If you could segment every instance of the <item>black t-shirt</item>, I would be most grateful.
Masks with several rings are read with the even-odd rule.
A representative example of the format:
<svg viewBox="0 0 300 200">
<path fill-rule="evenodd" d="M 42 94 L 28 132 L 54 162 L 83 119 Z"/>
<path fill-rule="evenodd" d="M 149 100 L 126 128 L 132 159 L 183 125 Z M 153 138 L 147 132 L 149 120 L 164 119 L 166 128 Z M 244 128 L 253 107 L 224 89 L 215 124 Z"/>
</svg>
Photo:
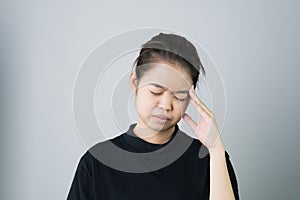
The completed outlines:
<svg viewBox="0 0 300 200">
<path fill-rule="evenodd" d="M 136 124 L 131 124 L 128 131 L 114 138 L 109 140 L 118 147 L 129 152 L 142 153 L 153 152 L 172 145 L 171 142 L 175 140 L 175 136 L 181 135 L 192 140 L 190 144 L 180 157 L 173 162 L 159 169 L 146 172 L 137 173 L 121 171 L 106 165 L 99 161 L 94 155 L 93 150 L 98 149 L 98 154 L 104 142 L 100 142 L 88 150 L 81 158 L 77 167 L 75 174 L 67 199 L 70 200 L 139 200 L 178 200 L 190 200 L 209 199 L 209 181 L 210 177 L 209 158 L 209 153 L 204 157 L 199 158 L 199 151 L 202 144 L 199 140 L 191 137 L 179 129 L 177 124 L 171 138 L 166 144 L 156 144 L 150 143 L 138 137 L 134 134 L 133 129 Z M 236 200 L 239 199 L 238 188 L 237 182 L 233 167 L 229 159 L 229 154 L 225 152 L 228 171 Z"/>
</svg>

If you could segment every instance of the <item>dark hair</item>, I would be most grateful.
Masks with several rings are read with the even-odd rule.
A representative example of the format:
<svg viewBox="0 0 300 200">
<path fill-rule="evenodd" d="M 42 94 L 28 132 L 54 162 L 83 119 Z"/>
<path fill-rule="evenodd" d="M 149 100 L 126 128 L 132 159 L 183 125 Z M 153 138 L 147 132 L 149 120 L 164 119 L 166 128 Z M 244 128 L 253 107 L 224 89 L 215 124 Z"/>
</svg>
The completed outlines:
<svg viewBox="0 0 300 200">
<path fill-rule="evenodd" d="M 181 36 L 173 34 L 160 33 L 152 38 L 140 47 L 142 47 L 139 54 L 134 63 L 134 67 L 136 63 L 136 67 L 135 70 L 138 81 L 143 76 L 145 72 L 151 69 L 154 65 L 150 64 L 161 61 L 166 62 L 174 65 L 179 66 L 184 69 L 187 73 L 191 75 L 194 87 L 195 88 L 198 81 L 200 71 L 202 70 L 202 73 L 205 77 L 205 71 L 203 66 L 201 62 L 196 49 L 194 45 L 185 38 Z M 143 65 L 142 68 L 138 66 Z"/>
</svg>

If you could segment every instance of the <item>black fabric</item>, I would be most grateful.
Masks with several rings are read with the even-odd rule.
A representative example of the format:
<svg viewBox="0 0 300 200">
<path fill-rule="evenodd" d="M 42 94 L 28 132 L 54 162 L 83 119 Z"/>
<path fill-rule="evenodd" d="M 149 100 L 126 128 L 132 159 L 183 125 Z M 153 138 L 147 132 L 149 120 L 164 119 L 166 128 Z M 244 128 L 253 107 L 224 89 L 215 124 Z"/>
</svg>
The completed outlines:
<svg viewBox="0 0 300 200">
<path fill-rule="evenodd" d="M 199 159 L 198 154 L 202 143 L 197 139 L 193 139 L 192 143 L 186 151 L 176 161 L 165 167 L 155 171 L 144 173 L 131 173 L 119 171 L 103 164 L 99 161 L 88 151 L 82 156 L 77 167 L 67 198 L 69 200 L 142 200 L 192 200 L 209 199 L 209 180 L 210 176 L 209 169 L 209 155 Z M 142 153 L 155 151 L 169 144 L 176 134 L 186 134 L 180 131 L 177 124 L 170 141 L 164 144 L 154 144 L 145 141 L 134 134 L 133 129 L 136 124 L 131 124 L 128 131 L 110 140 L 112 142 L 119 147 L 127 151 L 138 153 Z M 228 170 L 236 199 L 239 199 L 237 180 L 228 153 L 225 152 Z M 95 145 L 100 145 L 103 143 L 99 143 Z"/>
</svg>

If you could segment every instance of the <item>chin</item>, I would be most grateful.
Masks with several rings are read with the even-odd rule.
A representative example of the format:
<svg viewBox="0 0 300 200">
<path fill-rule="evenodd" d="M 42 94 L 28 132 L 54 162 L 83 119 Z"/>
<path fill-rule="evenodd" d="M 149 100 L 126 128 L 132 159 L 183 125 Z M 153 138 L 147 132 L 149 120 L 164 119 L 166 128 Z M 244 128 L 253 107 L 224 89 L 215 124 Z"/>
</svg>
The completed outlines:
<svg viewBox="0 0 300 200">
<path fill-rule="evenodd" d="M 163 124 L 156 123 L 154 122 L 150 122 L 148 126 L 150 128 L 153 130 L 158 131 L 158 132 L 165 131 L 173 127 L 175 124 L 171 123 L 172 122 L 167 122 Z"/>
</svg>

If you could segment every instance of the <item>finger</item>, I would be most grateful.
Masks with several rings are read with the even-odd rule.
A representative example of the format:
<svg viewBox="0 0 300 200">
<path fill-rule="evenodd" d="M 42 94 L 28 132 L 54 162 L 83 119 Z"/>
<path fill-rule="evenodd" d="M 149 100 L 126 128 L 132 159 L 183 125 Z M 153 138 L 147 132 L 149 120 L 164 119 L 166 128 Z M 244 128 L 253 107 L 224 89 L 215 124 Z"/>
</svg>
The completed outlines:
<svg viewBox="0 0 300 200">
<path fill-rule="evenodd" d="M 208 117 L 208 115 L 197 103 L 193 100 L 191 100 L 192 105 L 194 106 L 199 113 L 201 118 Z"/>
<path fill-rule="evenodd" d="M 197 128 L 197 124 L 189 115 L 185 113 L 183 116 L 183 118 L 193 131 L 195 132 Z"/>
<path fill-rule="evenodd" d="M 193 87 L 191 87 L 189 91 L 190 97 L 191 95 L 192 101 L 193 99 L 195 103 L 199 105 L 197 106 L 200 106 L 201 110 L 203 110 L 207 115 L 211 117 L 212 115 L 212 111 L 209 111 L 211 110 L 207 108 L 207 107 L 200 99 L 197 95 Z"/>
<path fill-rule="evenodd" d="M 192 104 L 197 110 L 200 114 L 201 117 L 207 117 L 211 118 L 212 115 L 211 112 L 210 112 L 206 110 L 202 107 L 193 99 L 191 99 L 191 102 Z"/>
<path fill-rule="evenodd" d="M 185 113 L 183 116 L 184 119 L 196 135 L 200 142 L 201 140 L 201 143 L 205 143 L 205 135 L 201 134 L 200 133 L 198 128 L 199 124 L 198 124 L 194 121 L 193 121 L 189 115 Z"/>
<path fill-rule="evenodd" d="M 191 87 L 189 91 L 192 98 L 205 112 L 209 114 L 211 113 L 210 109 L 207 108 L 207 107 L 201 100 L 197 95 L 193 87 Z"/>
</svg>

